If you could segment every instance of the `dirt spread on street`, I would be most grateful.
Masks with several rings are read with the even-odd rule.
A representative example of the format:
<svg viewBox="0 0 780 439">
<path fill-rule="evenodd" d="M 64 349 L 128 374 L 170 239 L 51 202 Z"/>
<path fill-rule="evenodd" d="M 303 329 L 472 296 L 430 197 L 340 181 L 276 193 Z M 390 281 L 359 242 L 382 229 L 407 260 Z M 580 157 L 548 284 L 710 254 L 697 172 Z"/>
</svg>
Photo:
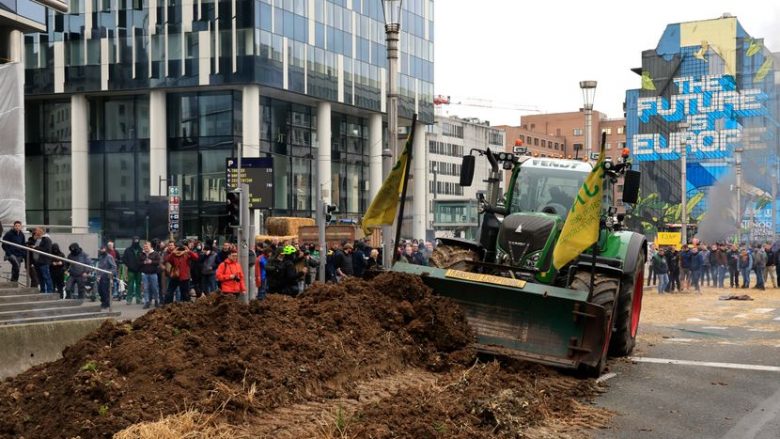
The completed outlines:
<svg viewBox="0 0 780 439">
<path fill-rule="evenodd" d="M 766 316 L 754 310 L 769 309 L 780 309 L 780 289 L 769 289 L 762 291 L 751 289 L 727 289 L 703 288 L 701 295 L 690 293 L 678 293 L 658 295 L 652 287 L 646 287 L 643 299 L 642 322 L 647 324 L 660 325 L 669 325 L 683 323 L 705 323 L 709 321 L 717 321 L 719 325 L 740 326 L 750 322 L 760 320 Z M 721 301 L 718 297 L 728 294 L 747 294 L 755 300 L 749 301 Z"/>
<path fill-rule="evenodd" d="M 753 289 L 725 289 L 703 288 L 701 295 L 689 293 L 679 293 L 659 295 L 647 287 L 644 296 L 640 329 L 638 336 L 639 343 L 634 354 L 642 356 L 645 347 L 661 343 L 690 343 L 694 342 L 690 334 L 694 333 L 698 335 L 695 339 L 695 344 L 728 345 L 752 345 L 774 347 L 780 347 L 780 290 L 774 289 L 759 290 Z M 718 300 L 721 296 L 730 294 L 747 294 L 754 300 L 746 301 Z"/>
<path fill-rule="evenodd" d="M 181 437 L 184 423 L 201 432 L 187 437 L 208 437 L 210 432 L 221 437 L 578 437 L 584 428 L 603 427 L 610 415 L 585 403 L 598 390 L 592 381 L 566 377 L 545 367 L 514 363 L 479 363 L 470 345 L 474 337 L 461 311 L 449 300 L 434 296 L 418 277 L 388 272 L 370 281 L 353 280 L 340 284 L 316 285 L 297 298 L 272 295 L 266 300 L 245 305 L 231 298 L 213 297 L 189 304 L 178 304 L 158 309 L 132 322 L 108 323 L 63 352 L 63 359 L 35 367 L 0 384 L 0 437 L 49 438 L 54 437 L 107 438 L 118 432 L 116 438 Z"/>
</svg>

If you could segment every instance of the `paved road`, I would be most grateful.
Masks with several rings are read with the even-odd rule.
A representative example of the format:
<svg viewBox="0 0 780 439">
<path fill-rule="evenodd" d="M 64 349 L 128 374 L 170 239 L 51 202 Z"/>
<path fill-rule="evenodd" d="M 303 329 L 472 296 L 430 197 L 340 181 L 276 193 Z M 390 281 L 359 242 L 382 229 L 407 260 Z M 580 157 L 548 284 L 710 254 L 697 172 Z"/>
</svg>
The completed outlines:
<svg viewBox="0 0 780 439">
<path fill-rule="evenodd" d="M 757 292 L 748 293 L 760 299 L 753 302 L 717 301 L 717 295 L 725 292 L 705 291 L 704 297 L 649 297 L 645 304 L 650 321 L 644 322 L 635 355 L 640 358 L 617 360 L 610 365 L 610 371 L 617 375 L 607 381 L 610 390 L 598 398 L 597 405 L 616 411 L 613 428 L 594 433 L 597 438 L 671 439 L 678 438 L 755 439 L 780 439 L 780 292 L 769 293 L 759 297 Z M 671 299 L 680 311 L 676 319 L 653 311 L 668 306 Z M 690 364 L 669 364 L 664 360 L 684 360 Z"/>
</svg>

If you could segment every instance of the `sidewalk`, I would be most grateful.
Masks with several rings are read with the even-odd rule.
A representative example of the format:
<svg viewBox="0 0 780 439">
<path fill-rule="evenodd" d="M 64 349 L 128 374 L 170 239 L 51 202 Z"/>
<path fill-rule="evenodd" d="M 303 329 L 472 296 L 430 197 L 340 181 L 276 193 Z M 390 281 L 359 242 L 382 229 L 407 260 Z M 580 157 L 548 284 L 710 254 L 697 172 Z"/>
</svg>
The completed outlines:
<svg viewBox="0 0 780 439">
<path fill-rule="evenodd" d="M 119 312 L 122 314 L 116 317 L 117 321 L 130 320 L 134 320 L 155 308 L 143 309 L 143 305 L 139 304 L 135 304 L 129 305 L 123 300 L 120 301 L 112 300 L 111 305 L 111 312 Z M 89 306 L 100 302 L 92 302 L 87 298 L 81 306 Z"/>
</svg>

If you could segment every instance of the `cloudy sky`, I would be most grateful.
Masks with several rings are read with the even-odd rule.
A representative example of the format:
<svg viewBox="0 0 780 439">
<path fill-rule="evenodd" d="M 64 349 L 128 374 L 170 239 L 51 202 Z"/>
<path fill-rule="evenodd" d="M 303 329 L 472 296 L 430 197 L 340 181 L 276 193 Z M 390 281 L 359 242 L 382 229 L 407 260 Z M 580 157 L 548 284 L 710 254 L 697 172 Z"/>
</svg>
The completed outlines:
<svg viewBox="0 0 780 439">
<path fill-rule="evenodd" d="M 746 31 L 754 37 L 765 38 L 766 46 L 773 51 L 780 51 L 780 2 L 768 0 L 675 0 L 632 1 L 624 0 L 597 0 L 588 2 L 556 0 L 531 1 L 527 0 L 435 0 L 435 93 L 450 96 L 454 102 L 466 102 L 495 107 L 491 109 L 478 106 L 444 106 L 449 114 L 488 120 L 493 124 L 517 124 L 522 111 L 494 109 L 496 107 L 536 107 L 545 112 L 576 111 L 582 104 L 579 80 L 594 79 L 598 81 L 594 108 L 610 117 L 621 117 L 625 90 L 639 87 L 640 78 L 629 69 L 641 66 L 641 51 L 654 48 L 668 23 L 716 18 L 727 12 L 737 17 Z"/>
</svg>

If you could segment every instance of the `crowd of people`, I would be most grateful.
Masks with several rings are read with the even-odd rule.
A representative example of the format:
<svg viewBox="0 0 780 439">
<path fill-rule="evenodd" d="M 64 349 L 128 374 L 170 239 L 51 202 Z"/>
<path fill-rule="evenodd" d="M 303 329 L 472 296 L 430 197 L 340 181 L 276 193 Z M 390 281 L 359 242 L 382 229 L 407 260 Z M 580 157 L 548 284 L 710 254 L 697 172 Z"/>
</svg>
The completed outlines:
<svg viewBox="0 0 780 439">
<path fill-rule="evenodd" d="M 694 240 L 692 244 L 684 245 L 679 251 L 673 248 L 651 246 L 648 256 L 648 269 L 647 286 L 656 286 L 659 294 L 692 291 L 700 295 L 703 286 L 717 288 L 751 288 L 765 290 L 769 281 L 773 288 L 777 288 L 780 274 L 780 243 L 728 244 L 724 243 L 706 244 Z"/>
<path fill-rule="evenodd" d="M 325 270 L 324 277 L 326 282 L 340 282 L 349 277 L 367 277 L 382 270 L 382 257 L 379 249 L 371 247 L 365 239 L 352 242 L 343 242 L 339 245 L 331 245 L 324 256 L 316 244 L 300 243 L 294 240 L 287 242 L 280 242 L 276 240 L 269 240 L 257 244 L 256 252 L 259 256 L 255 267 L 255 281 L 259 290 L 258 298 L 262 298 L 269 293 L 296 295 L 302 292 L 314 281 L 320 278 L 319 273 L 321 257 L 325 256 Z M 433 249 L 432 242 L 411 240 L 400 243 L 396 250 L 398 260 L 415 264 L 426 265 Z"/>
<path fill-rule="evenodd" d="M 179 241 L 154 239 L 146 242 L 135 236 L 129 246 L 120 252 L 111 240 L 102 245 L 94 259 L 77 243 L 68 244 L 66 256 L 43 229 L 36 228 L 26 237 L 21 222 L 17 221 L 11 230 L 2 235 L 4 240 L 22 247 L 4 244 L 5 258 L 11 266 L 11 281 L 18 282 L 21 268 L 25 266 L 32 286 L 40 288 L 41 293 L 54 293 L 63 298 L 84 298 L 89 291 L 98 291 L 103 308 L 109 307 L 109 293 L 114 290 L 113 300 L 125 300 L 128 305 L 134 303 L 149 308 L 215 293 L 238 295 L 246 293 L 246 275 L 239 263 L 237 246 L 232 243 L 191 239 Z M 383 269 L 380 249 L 372 248 L 365 239 L 333 245 L 323 254 L 318 245 L 291 241 L 268 240 L 256 243 L 249 255 L 250 272 L 260 300 L 270 293 L 298 295 L 319 278 L 320 260 L 325 257 L 325 282 L 340 282 L 349 277 L 366 277 Z M 422 240 L 402 241 L 397 248 L 397 260 L 426 266 L 433 250 L 433 243 Z M 27 248 L 37 250 L 30 253 Z"/>
</svg>

